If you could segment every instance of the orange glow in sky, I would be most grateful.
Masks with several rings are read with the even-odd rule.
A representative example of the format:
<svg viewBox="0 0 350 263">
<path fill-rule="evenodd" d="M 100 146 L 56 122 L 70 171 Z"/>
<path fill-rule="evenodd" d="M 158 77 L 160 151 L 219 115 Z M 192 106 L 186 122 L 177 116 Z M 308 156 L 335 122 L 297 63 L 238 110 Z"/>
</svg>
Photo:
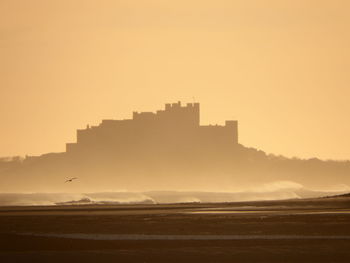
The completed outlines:
<svg viewBox="0 0 350 263">
<path fill-rule="evenodd" d="M 20 155 L 64 151 L 66 142 L 74 141 L 76 129 L 84 127 L 88 124 L 97 124 L 104 118 L 130 118 L 133 111 L 154 111 L 162 108 L 164 103 L 177 101 L 192 102 L 194 97 L 201 105 L 201 124 L 223 124 L 225 119 L 237 119 L 239 123 L 239 135 L 240 143 L 272 153 L 290 156 L 341 159 L 350 159 L 349 121 L 350 107 L 349 99 L 350 95 L 350 2 L 346 0 L 220 0 L 216 1 L 198 0 L 159 1 L 100 0 L 65 0 L 57 1 L 35 0 L 0 0 L 0 156 Z"/>
</svg>

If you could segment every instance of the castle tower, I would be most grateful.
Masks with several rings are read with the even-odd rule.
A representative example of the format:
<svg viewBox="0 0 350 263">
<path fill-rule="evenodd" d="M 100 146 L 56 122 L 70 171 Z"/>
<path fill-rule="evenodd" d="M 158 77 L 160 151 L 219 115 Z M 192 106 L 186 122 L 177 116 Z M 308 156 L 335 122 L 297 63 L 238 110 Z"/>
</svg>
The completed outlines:
<svg viewBox="0 0 350 263">
<path fill-rule="evenodd" d="M 180 125 L 191 127 L 198 127 L 200 124 L 200 104 L 198 103 L 187 103 L 186 106 L 182 106 L 180 101 L 176 102 L 178 103 L 166 104 L 165 105 L 165 110 L 163 111 L 158 111 L 162 117 L 163 118 L 170 120 L 175 124 Z"/>
</svg>

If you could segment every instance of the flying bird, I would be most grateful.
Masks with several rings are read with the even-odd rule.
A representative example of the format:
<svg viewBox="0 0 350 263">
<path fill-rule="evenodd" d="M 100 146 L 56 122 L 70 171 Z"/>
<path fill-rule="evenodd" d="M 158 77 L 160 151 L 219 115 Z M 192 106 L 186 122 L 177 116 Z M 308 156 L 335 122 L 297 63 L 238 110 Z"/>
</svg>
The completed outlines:
<svg viewBox="0 0 350 263">
<path fill-rule="evenodd" d="M 67 179 L 65 182 L 65 183 L 70 182 L 71 182 L 76 179 L 79 179 L 75 177 L 73 178 Z"/>
</svg>

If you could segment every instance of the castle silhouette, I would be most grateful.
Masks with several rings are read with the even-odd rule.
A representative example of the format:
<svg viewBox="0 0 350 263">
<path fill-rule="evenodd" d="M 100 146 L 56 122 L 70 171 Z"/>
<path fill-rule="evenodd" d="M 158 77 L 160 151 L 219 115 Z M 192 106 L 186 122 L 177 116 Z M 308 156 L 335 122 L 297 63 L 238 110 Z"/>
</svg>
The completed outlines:
<svg viewBox="0 0 350 263">
<path fill-rule="evenodd" d="M 226 121 L 225 126 L 215 125 L 200 126 L 200 103 L 188 103 L 183 107 L 180 102 L 169 104 L 165 104 L 165 109 L 154 112 L 133 112 L 133 119 L 115 120 L 107 119 L 102 121 L 100 125 L 77 130 L 77 139 L 76 143 L 66 143 L 66 153 L 74 155 L 118 155 L 133 154 L 136 156 L 142 153 L 155 154 L 166 153 L 184 150 L 190 151 L 203 150 L 218 150 L 222 151 L 225 148 L 233 148 L 238 145 L 238 122 L 233 120 Z"/>
<path fill-rule="evenodd" d="M 238 143 L 238 122 L 231 120 L 222 125 L 200 125 L 200 103 L 187 103 L 184 107 L 179 102 L 165 105 L 165 109 L 154 112 L 134 112 L 132 119 L 118 120 L 104 120 L 97 126 L 87 126 L 86 129 L 77 130 L 77 142 L 66 144 L 66 151 L 57 153 L 49 153 L 38 156 L 27 156 L 23 161 L 19 160 L 0 162 L 0 190 L 23 191 L 67 191 L 67 186 L 64 182 L 66 178 L 79 177 L 79 183 L 68 186 L 80 191 L 113 191 L 117 189 L 125 189 L 135 191 L 154 190 L 217 189 L 227 189 L 233 186 L 241 187 L 277 181 L 293 181 L 306 185 L 322 187 L 331 183 L 349 184 L 350 162 L 324 162 L 315 158 L 307 160 L 292 159 L 268 154 L 261 150 L 250 148 Z"/>
</svg>

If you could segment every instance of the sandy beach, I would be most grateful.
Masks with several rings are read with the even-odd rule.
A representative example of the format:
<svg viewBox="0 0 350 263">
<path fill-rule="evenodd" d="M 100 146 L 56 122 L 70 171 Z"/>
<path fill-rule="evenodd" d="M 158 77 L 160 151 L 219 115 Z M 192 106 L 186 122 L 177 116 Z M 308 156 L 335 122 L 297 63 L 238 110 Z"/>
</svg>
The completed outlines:
<svg viewBox="0 0 350 263">
<path fill-rule="evenodd" d="M 205 204 L 133 205 L 30 206 L 22 207 L 0 207 L 0 262 L 162 262 L 350 262 L 350 199 L 346 197 L 316 199 L 276 201 Z"/>
</svg>

